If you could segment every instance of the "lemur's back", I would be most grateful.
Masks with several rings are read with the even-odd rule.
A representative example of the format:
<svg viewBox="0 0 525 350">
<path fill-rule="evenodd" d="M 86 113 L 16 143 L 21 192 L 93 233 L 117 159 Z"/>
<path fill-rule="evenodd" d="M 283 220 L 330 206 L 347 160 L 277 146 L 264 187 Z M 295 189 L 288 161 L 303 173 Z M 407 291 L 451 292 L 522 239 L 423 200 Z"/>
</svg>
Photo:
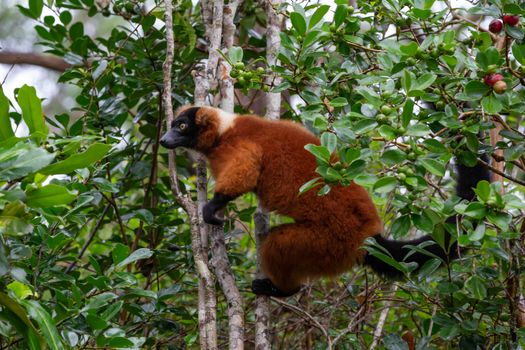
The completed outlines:
<svg viewBox="0 0 525 350">
<path fill-rule="evenodd" d="M 375 207 L 365 189 L 353 183 L 349 187 L 339 186 L 333 186 L 329 194 L 325 196 L 317 196 L 318 187 L 300 195 L 299 190 L 302 185 L 312 179 L 320 176 L 315 171 L 317 164 L 314 156 L 303 147 L 307 144 L 319 144 L 319 139 L 299 124 L 287 121 L 271 121 L 253 116 L 238 117 L 233 128 L 222 136 L 233 141 L 240 138 L 256 144 L 262 149 L 262 164 L 256 192 L 265 207 L 291 217 L 298 221 L 310 221 L 320 222 L 336 234 L 349 235 L 359 240 L 381 232 L 382 226 Z"/>
</svg>

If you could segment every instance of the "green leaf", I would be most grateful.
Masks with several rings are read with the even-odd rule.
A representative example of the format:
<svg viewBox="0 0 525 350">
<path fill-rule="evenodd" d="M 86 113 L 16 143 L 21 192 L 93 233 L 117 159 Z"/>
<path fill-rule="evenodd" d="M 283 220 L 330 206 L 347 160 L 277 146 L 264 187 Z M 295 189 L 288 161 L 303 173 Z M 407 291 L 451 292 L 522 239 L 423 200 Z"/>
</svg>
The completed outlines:
<svg viewBox="0 0 525 350">
<path fill-rule="evenodd" d="M 400 48 L 401 52 L 409 56 L 414 56 L 418 50 L 419 46 L 415 41 L 411 41 L 409 44 L 405 45 L 401 45 Z"/>
<path fill-rule="evenodd" d="M 403 265 L 392 258 L 386 250 L 376 243 L 375 239 L 371 238 L 367 239 L 368 244 L 364 246 L 364 249 L 374 256 L 391 266 L 402 272 L 406 273 L 407 269 Z"/>
<path fill-rule="evenodd" d="M 403 75 L 401 79 L 401 84 L 403 89 L 408 93 L 412 90 L 412 75 L 413 75 L 409 70 L 405 69 L 403 72 Z"/>
<path fill-rule="evenodd" d="M 386 335 L 383 338 L 383 342 L 386 350 L 409 350 L 409 348 L 406 341 L 402 339 L 400 335 L 391 333 Z"/>
<path fill-rule="evenodd" d="M 392 140 L 396 138 L 397 136 L 397 129 L 394 129 L 392 126 L 388 125 L 381 125 L 378 130 L 379 134 L 387 140 Z"/>
<path fill-rule="evenodd" d="M 296 12 L 292 12 L 290 15 L 290 19 L 292 23 L 292 25 L 297 32 L 298 34 L 303 36 L 306 32 L 307 27 L 305 19 L 301 13 Z"/>
<path fill-rule="evenodd" d="M 337 146 L 337 138 L 335 134 L 330 132 L 324 132 L 321 136 L 321 145 L 327 148 L 330 153 L 330 154 L 334 152 Z"/>
<path fill-rule="evenodd" d="M 363 134 L 368 132 L 374 130 L 377 126 L 378 125 L 376 121 L 372 119 L 363 119 L 359 121 L 354 125 L 354 132 L 359 135 L 359 134 Z"/>
<path fill-rule="evenodd" d="M 435 271 L 439 268 L 441 264 L 441 260 L 434 258 L 432 258 L 423 264 L 419 271 L 419 278 L 421 279 L 425 277 L 433 275 L 434 271 Z"/>
<path fill-rule="evenodd" d="M 391 176 L 387 176 L 380 179 L 375 183 L 373 187 L 374 191 L 378 192 L 379 193 L 386 193 L 391 191 L 396 188 L 398 184 L 396 178 Z"/>
<path fill-rule="evenodd" d="M 242 48 L 237 46 L 232 46 L 228 51 L 228 57 L 230 60 L 232 64 L 234 64 L 238 62 L 242 62 L 243 56 L 243 50 Z"/>
<path fill-rule="evenodd" d="M 503 106 L 501 102 L 492 94 L 483 98 L 481 102 L 482 106 L 486 113 L 492 114 L 496 114 L 500 112 L 503 108 Z"/>
<path fill-rule="evenodd" d="M 39 350 L 44 348 L 45 344 L 45 340 L 39 335 L 37 330 L 34 325 L 28 317 L 24 308 L 15 300 L 3 292 L 0 292 L 0 304 L 3 308 L 2 312 L 11 322 L 24 337 L 29 345 L 31 350 Z"/>
<path fill-rule="evenodd" d="M 486 202 L 489 200 L 491 191 L 489 182 L 485 180 L 483 180 L 478 182 L 475 191 L 478 197 L 482 202 Z"/>
<path fill-rule="evenodd" d="M 124 337 L 111 337 L 108 342 L 108 346 L 109 346 L 113 348 L 129 348 L 133 347 L 134 343 L 130 340 Z"/>
<path fill-rule="evenodd" d="M 14 136 L 14 133 L 12 129 L 11 122 L 9 115 L 9 102 L 5 95 L 3 91 L 2 86 L 0 86 L 0 141 L 3 141 Z"/>
<path fill-rule="evenodd" d="M 406 153 L 401 151 L 397 149 L 388 149 L 381 155 L 381 159 L 385 164 L 390 166 L 403 162 L 406 158 Z"/>
<path fill-rule="evenodd" d="M 114 293 L 110 292 L 106 292 L 94 296 L 90 299 L 88 304 L 84 306 L 81 310 L 81 312 L 91 311 L 96 310 L 102 307 L 107 307 L 110 301 L 115 300 L 119 296 Z"/>
<path fill-rule="evenodd" d="M 525 65 L 525 44 L 521 44 L 521 45 L 516 42 L 515 42 L 512 47 L 512 52 L 514 57 L 521 65 Z"/>
<path fill-rule="evenodd" d="M 116 243 L 115 246 L 112 251 L 112 259 L 114 264 L 117 264 L 121 262 L 127 257 L 129 256 L 129 247 L 121 243 Z"/>
<path fill-rule="evenodd" d="M 436 79 L 437 78 L 436 74 L 432 73 L 425 73 L 419 77 L 416 82 L 416 86 L 412 88 L 415 90 L 424 90 L 431 86 Z"/>
<path fill-rule="evenodd" d="M 335 98 L 329 102 L 330 105 L 334 107 L 340 107 L 348 105 L 348 102 L 346 98 L 344 97 L 337 97 Z"/>
<path fill-rule="evenodd" d="M 475 298 L 479 300 L 484 300 L 487 296 L 487 291 L 485 285 L 485 283 L 480 277 L 476 276 L 472 276 L 472 277 L 468 279 L 465 283 L 466 288 L 474 297 Z"/>
<path fill-rule="evenodd" d="M 46 175 L 61 174 L 67 174 L 72 172 L 77 169 L 85 168 L 102 159 L 108 153 L 112 146 L 107 144 L 96 143 L 89 146 L 83 153 L 75 154 L 64 160 L 50 165 L 40 170 L 39 172 Z"/>
<path fill-rule="evenodd" d="M 473 202 L 469 204 L 465 210 L 464 215 L 475 218 L 476 219 L 480 219 L 484 218 L 486 214 L 486 210 L 485 206 L 481 203 L 477 202 Z"/>
<path fill-rule="evenodd" d="M 88 314 L 86 317 L 86 320 L 92 330 L 102 330 L 108 327 L 109 323 L 103 319 L 97 316 L 92 314 Z"/>
<path fill-rule="evenodd" d="M 24 85 L 18 91 L 17 99 L 22 111 L 22 116 L 29 129 L 31 135 L 37 139 L 42 140 L 46 138 L 48 133 L 48 128 L 45 122 L 42 110 L 42 105 L 40 99 L 37 97 L 35 88 Z"/>
<path fill-rule="evenodd" d="M 520 26 L 510 26 L 506 24 L 505 26 L 505 30 L 508 35 L 513 38 L 521 42 L 524 37 L 524 33 Z"/>
<path fill-rule="evenodd" d="M 38 18 L 42 14 L 43 6 L 43 0 L 29 0 L 29 10 L 33 18 Z"/>
<path fill-rule="evenodd" d="M 27 204 L 31 207 L 35 207 L 46 208 L 59 205 L 64 205 L 68 204 L 74 200 L 78 196 L 71 192 L 65 187 L 58 185 L 54 184 L 50 184 L 40 188 L 26 190 Z"/>
<path fill-rule="evenodd" d="M 128 257 L 116 265 L 117 268 L 125 267 L 125 266 L 138 260 L 150 258 L 153 254 L 153 251 L 147 248 L 140 248 L 131 253 Z"/>
<path fill-rule="evenodd" d="M 24 143 L 20 143 L 6 151 L 0 150 L 0 181 L 11 180 L 24 177 L 29 174 L 35 172 L 48 165 L 54 159 L 54 155 L 47 152 L 30 144 Z"/>
<path fill-rule="evenodd" d="M 28 300 L 26 301 L 22 301 L 22 303 L 27 309 L 29 314 L 37 323 L 41 332 L 45 339 L 50 349 L 55 350 L 61 350 L 65 349 L 62 339 L 59 334 L 54 321 L 47 311 L 35 300 Z"/>
<path fill-rule="evenodd" d="M 391 230 L 392 234 L 395 236 L 400 237 L 405 236 L 408 232 L 411 226 L 411 221 L 409 216 L 407 215 L 403 215 L 395 220 L 392 225 Z"/>
<path fill-rule="evenodd" d="M 325 163 L 329 163 L 330 157 L 330 153 L 326 147 L 312 144 L 309 144 L 303 147 L 311 153 L 318 159 L 324 161 Z"/>
<path fill-rule="evenodd" d="M 307 182 L 300 187 L 299 192 L 301 194 L 323 183 L 319 180 L 323 179 L 321 177 L 317 177 Z"/>
<path fill-rule="evenodd" d="M 474 100 L 478 100 L 480 99 L 486 94 L 490 91 L 490 88 L 485 84 L 479 81 L 474 80 L 469 82 L 465 85 L 464 91 L 466 95 Z"/>
<path fill-rule="evenodd" d="M 477 55 L 476 56 L 476 61 L 480 67 L 484 70 L 487 70 L 490 65 L 499 65 L 502 61 L 502 59 L 498 51 L 495 47 L 491 47 L 484 51 L 479 51 Z"/>
<path fill-rule="evenodd" d="M 406 134 L 409 136 L 425 136 L 431 133 L 430 129 L 427 125 L 423 124 L 414 124 L 408 126 Z"/>
<path fill-rule="evenodd" d="M 403 108 L 403 111 L 401 116 L 401 120 L 402 126 L 406 128 L 409 124 L 412 118 L 413 114 L 414 101 L 412 99 L 408 99 L 405 104 Z"/>
<path fill-rule="evenodd" d="M 433 174 L 441 177 L 444 176 L 446 170 L 444 165 L 440 162 L 434 159 L 428 158 L 422 158 L 424 159 L 419 159 L 418 162 L 428 171 Z"/>
<path fill-rule="evenodd" d="M 344 21 L 347 16 L 347 9 L 346 5 L 340 5 L 338 6 L 337 7 L 334 16 L 334 23 L 337 29 Z"/>
<path fill-rule="evenodd" d="M 475 230 L 470 233 L 468 237 L 471 242 L 473 242 L 478 241 L 484 237 L 486 228 L 485 224 L 482 222 L 476 226 Z"/>
<path fill-rule="evenodd" d="M 315 25 L 321 21 L 330 8 L 330 6 L 328 5 L 323 5 L 319 6 L 311 17 L 309 21 L 308 28 L 309 29 L 313 28 Z"/>
<path fill-rule="evenodd" d="M 430 152 L 437 153 L 445 153 L 447 152 L 447 148 L 440 142 L 438 140 L 432 139 L 427 139 L 424 141 L 423 142 Z"/>
</svg>

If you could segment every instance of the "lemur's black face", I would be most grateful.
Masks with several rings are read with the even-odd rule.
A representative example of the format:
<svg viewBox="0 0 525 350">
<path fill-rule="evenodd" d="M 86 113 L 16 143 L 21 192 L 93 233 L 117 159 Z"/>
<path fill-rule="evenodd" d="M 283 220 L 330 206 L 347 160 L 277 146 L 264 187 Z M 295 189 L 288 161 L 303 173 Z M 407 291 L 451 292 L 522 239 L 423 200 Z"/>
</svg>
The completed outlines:
<svg viewBox="0 0 525 350">
<path fill-rule="evenodd" d="M 194 148 L 197 144 L 199 127 L 196 123 L 196 113 L 199 109 L 199 107 L 192 107 L 181 112 L 171 124 L 171 129 L 166 132 L 162 137 L 160 141 L 161 145 L 169 149 L 173 149 L 177 147 L 181 147 Z"/>
</svg>

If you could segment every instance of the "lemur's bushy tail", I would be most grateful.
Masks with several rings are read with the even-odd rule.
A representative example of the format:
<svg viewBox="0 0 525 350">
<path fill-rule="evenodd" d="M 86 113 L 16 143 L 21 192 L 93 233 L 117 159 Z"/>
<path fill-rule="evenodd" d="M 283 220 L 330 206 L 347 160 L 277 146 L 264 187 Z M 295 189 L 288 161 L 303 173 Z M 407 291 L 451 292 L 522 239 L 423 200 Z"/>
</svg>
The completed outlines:
<svg viewBox="0 0 525 350">
<path fill-rule="evenodd" d="M 413 252 L 410 256 L 405 259 L 406 255 L 411 251 L 406 245 L 416 246 L 424 242 L 434 242 L 424 248 L 427 252 L 439 257 L 445 261 L 450 261 L 457 258 L 457 249 L 455 243 L 451 248 L 448 254 L 436 243 L 432 237 L 428 235 L 412 240 L 392 240 L 385 238 L 378 234 L 373 237 L 379 245 L 387 250 L 396 261 L 409 263 L 416 262 L 419 268 L 426 262 L 432 258 L 432 256 L 419 252 Z M 456 165 L 457 177 L 456 193 L 461 198 L 469 201 L 475 198 L 475 194 L 473 190 L 479 181 L 485 180 L 490 182 L 490 173 L 485 167 L 479 164 L 473 167 L 469 167 L 460 164 Z M 402 272 L 389 264 L 367 252 L 364 262 L 375 271 L 385 276 L 394 278 L 402 277 Z M 447 223 L 456 223 L 457 217 L 453 215 L 446 220 Z M 447 246 L 451 236 L 446 232 L 445 241 Z"/>
</svg>

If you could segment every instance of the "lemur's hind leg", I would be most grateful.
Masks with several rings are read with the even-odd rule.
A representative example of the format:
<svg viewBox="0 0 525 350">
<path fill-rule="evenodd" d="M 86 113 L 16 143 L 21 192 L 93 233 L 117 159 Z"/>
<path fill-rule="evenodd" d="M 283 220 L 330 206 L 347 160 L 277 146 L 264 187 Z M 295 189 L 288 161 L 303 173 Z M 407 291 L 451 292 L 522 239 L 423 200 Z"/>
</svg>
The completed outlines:
<svg viewBox="0 0 525 350">
<path fill-rule="evenodd" d="M 302 284 L 310 277 L 318 277 L 322 275 L 329 275 L 340 271 L 334 271 L 341 262 L 334 252 L 339 244 L 330 237 L 329 233 L 325 228 L 313 223 L 296 223 L 283 225 L 272 228 L 268 236 L 262 244 L 261 251 L 262 260 L 261 265 L 263 271 L 269 279 L 265 280 L 259 279 L 253 281 L 252 288 L 254 293 L 280 297 L 290 296 L 299 291 Z"/>
</svg>

